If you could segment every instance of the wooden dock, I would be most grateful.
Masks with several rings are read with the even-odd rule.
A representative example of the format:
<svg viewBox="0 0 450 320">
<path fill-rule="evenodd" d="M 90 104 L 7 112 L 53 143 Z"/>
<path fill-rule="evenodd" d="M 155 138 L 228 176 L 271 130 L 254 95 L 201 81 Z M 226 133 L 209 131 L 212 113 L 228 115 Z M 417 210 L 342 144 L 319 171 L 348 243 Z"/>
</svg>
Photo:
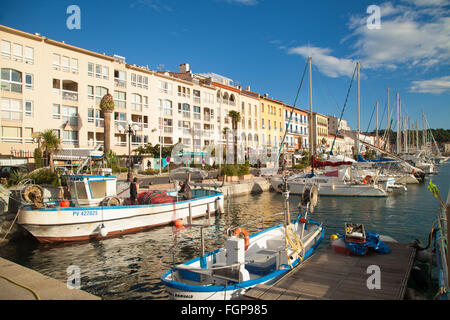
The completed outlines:
<svg viewBox="0 0 450 320">
<path fill-rule="evenodd" d="M 249 300 L 400 300 L 404 298 L 408 280 L 414 261 L 416 250 L 408 244 L 400 243 L 387 243 L 392 251 L 388 254 L 378 254 L 372 251 L 365 256 L 348 255 L 335 253 L 331 246 L 322 249 L 298 267 L 271 286 L 265 285 L 257 285 L 244 295 L 244 299 Z M 380 289 L 369 289 L 367 283 L 373 272 L 367 272 L 370 265 L 380 266 Z"/>
</svg>

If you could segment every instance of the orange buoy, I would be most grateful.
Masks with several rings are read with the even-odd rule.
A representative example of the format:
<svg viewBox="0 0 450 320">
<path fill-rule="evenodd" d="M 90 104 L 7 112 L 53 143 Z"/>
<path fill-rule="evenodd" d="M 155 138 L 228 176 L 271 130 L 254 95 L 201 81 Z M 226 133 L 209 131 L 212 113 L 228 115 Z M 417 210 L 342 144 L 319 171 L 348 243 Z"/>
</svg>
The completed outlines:
<svg viewBox="0 0 450 320">
<path fill-rule="evenodd" d="M 245 250 L 246 252 L 249 246 L 249 235 L 245 228 L 237 228 L 234 233 L 234 236 L 237 237 L 238 237 L 240 233 L 242 233 L 244 234 L 245 246 Z"/>
<path fill-rule="evenodd" d="M 70 206 L 70 202 L 67 200 L 62 200 L 60 203 L 60 207 L 68 207 Z"/>
<path fill-rule="evenodd" d="M 183 223 L 181 219 L 179 219 L 175 221 L 174 224 L 177 229 L 181 229 L 186 228 Z"/>
</svg>

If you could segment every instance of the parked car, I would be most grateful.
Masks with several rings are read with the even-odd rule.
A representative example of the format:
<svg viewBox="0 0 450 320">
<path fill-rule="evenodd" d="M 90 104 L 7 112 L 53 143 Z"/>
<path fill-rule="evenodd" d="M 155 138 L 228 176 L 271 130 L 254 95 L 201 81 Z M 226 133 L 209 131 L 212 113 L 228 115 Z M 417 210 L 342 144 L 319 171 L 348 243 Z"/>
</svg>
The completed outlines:
<svg viewBox="0 0 450 320">
<path fill-rule="evenodd" d="M 4 178 L 8 179 L 11 175 L 13 172 L 28 173 L 28 171 L 27 167 L 23 166 L 16 166 L 10 165 L 12 166 L 0 166 L 0 178 Z"/>
</svg>

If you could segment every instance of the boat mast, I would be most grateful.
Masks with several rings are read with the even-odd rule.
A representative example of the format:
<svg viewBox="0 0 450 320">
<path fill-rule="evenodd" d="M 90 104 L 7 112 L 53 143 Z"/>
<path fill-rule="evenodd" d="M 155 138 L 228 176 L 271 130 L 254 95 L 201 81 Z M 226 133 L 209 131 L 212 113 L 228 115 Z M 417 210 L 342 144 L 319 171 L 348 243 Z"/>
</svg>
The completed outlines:
<svg viewBox="0 0 450 320">
<path fill-rule="evenodd" d="M 376 140 L 375 144 L 378 148 L 379 145 L 378 140 L 378 101 L 376 101 Z"/>
<path fill-rule="evenodd" d="M 400 103 L 399 94 L 398 91 L 396 95 L 397 103 L 397 126 L 396 149 L 396 153 L 399 154 L 401 150 L 400 149 L 400 143 L 401 145 L 400 138 L 400 133 L 401 135 L 400 126 Z"/>
<path fill-rule="evenodd" d="M 360 62 L 357 62 L 357 127 L 355 140 L 356 154 L 357 157 L 360 153 L 360 146 L 359 142 L 360 136 Z"/>
<path fill-rule="evenodd" d="M 425 149 L 426 147 L 425 130 L 425 123 L 424 112 L 422 108 L 422 149 Z"/>
<path fill-rule="evenodd" d="M 389 102 L 389 86 L 387 89 L 387 121 L 386 130 L 390 130 L 390 119 Z M 389 142 L 387 142 L 388 147 L 387 148 L 388 151 L 390 151 Z M 386 137 L 386 139 L 389 139 L 389 133 Z"/>
<path fill-rule="evenodd" d="M 309 138 L 309 148 L 311 158 L 314 155 L 315 151 L 315 142 L 313 136 L 313 123 L 312 102 L 312 77 L 311 62 L 312 58 L 310 56 L 308 60 L 309 72 L 309 105 L 310 109 Z"/>
<path fill-rule="evenodd" d="M 419 141 L 418 120 L 416 120 L 415 128 L 416 134 L 416 153 L 419 149 Z"/>
</svg>

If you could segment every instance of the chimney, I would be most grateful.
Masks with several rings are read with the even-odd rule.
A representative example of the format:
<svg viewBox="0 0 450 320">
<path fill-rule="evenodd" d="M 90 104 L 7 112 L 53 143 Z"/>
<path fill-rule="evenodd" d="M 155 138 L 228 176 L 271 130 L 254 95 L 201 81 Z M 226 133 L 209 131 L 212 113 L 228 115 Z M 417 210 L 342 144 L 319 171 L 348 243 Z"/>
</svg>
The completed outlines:
<svg viewBox="0 0 450 320">
<path fill-rule="evenodd" d="M 190 71 L 189 64 L 187 63 L 183 63 L 185 64 L 180 64 L 179 68 L 179 72 L 182 73 L 186 73 Z"/>
<path fill-rule="evenodd" d="M 246 91 L 251 91 L 250 88 L 250 86 L 248 84 L 246 87 Z"/>
<path fill-rule="evenodd" d="M 266 93 L 265 92 L 264 97 L 268 98 L 266 97 L 269 97 L 269 95 L 270 94 Z"/>
</svg>

